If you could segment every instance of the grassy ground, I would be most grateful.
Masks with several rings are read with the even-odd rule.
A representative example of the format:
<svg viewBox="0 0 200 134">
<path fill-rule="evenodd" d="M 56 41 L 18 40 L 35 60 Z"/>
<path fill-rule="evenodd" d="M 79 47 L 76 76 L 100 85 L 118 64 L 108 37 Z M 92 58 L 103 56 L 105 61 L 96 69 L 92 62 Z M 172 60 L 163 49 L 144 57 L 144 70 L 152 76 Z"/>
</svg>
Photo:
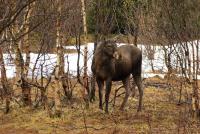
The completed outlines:
<svg viewBox="0 0 200 134">
<path fill-rule="evenodd" d="M 98 109 L 98 100 L 91 104 L 89 109 L 84 109 L 84 104 L 80 98 L 74 98 L 71 105 L 63 107 L 63 114 L 61 118 L 52 118 L 48 117 L 46 111 L 42 109 L 20 108 L 13 108 L 10 114 L 5 115 L 0 111 L 0 133 L 3 134 L 70 134 L 83 134 L 87 133 L 94 134 L 121 134 L 148 133 L 162 133 L 166 134 L 187 133 L 200 133 L 200 122 L 190 116 L 188 111 L 188 107 L 186 104 L 178 105 L 170 100 L 170 93 L 168 90 L 155 88 L 153 87 L 149 87 L 144 89 L 144 104 L 142 113 L 137 113 L 136 110 L 138 102 L 138 97 L 132 98 L 131 96 L 124 112 L 118 110 L 121 102 L 122 102 L 123 96 L 117 98 L 116 105 L 114 108 L 110 102 L 109 109 L 110 113 L 106 114 L 102 111 Z M 112 94 L 110 99 L 114 98 Z"/>
</svg>

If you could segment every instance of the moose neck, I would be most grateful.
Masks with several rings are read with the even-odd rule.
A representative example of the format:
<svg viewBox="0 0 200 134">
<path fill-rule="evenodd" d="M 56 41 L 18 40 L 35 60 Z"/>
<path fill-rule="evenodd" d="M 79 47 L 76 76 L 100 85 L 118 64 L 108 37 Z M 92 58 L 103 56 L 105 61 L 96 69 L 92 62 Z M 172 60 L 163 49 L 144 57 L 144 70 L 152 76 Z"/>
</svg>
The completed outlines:
<svg viewBox="0 0 200 134">
<path fill-rule="evenodd" d="M 101 70 L 102 70 L 107 74 L 114 74 L 115 70 L 115 66 L 114 62 L 115 64 L 115 59 L 112 57 L 104 53 L 101 53 L 96 60 L 98 64 L 97 66 L 101 68 Z"/>
<path fill-rule="evenodd" d="M 96 59 L 100 61 L 102 65 L 107 66 L 108 66 L 114 62 L 116 60 L 110 55 L 109 55 L 106 53 L 102 51 L 99 55 L 99 58 L 102 60 Z"/>
</svg>

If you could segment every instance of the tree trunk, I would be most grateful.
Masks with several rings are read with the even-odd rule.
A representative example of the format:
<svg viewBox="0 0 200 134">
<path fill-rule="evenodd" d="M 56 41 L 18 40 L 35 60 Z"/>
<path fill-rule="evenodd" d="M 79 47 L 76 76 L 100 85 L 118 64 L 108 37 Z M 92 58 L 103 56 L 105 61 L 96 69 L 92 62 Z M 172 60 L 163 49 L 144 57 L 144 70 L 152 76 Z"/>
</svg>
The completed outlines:
<svg viewBox="0 0 200 134">
<path fill-rule="evenodd" d="M 134 36 L 134 44 L 137 48 L 137 46 L 138 42 L 137 44 L 138 40 L 138 31 L 136 29 Z"/>
<path fill-rule="evenodd" d="M 83 22 L 83 26 L 84 38 L 85 47 L 84 48 L 84 68 L 83 66 L 84 70 L 83 79 L 83 85 L 84 87 L 83 94 L 84 99 L 86 102 L 88 106 L 89 97 L 88 99 L 89 95 L 89 88 L 88 79 L 87 70 L 88 70 L 87 66 L 88 54 L 87 39 L 87 29 L 86 16 L 85 5 L 85 1 L 83 0 L 81 0 L 81 4 L 82 10 L 81 10 Z M 85 92 L 87 91 L 87 96 Z"/>
<path fill-rule="evenodd" d="M 13 86 L 13 90 L 16 91 L 21 90 L 22 92 L 22 99 L 25 106 L 29 105 L 30 106 L 32 104 L 31 99 L 31 88 L 27 82 L 28 79 L 27 79 L 29 67 L 30 61 L 30 52 L 29 48 L 30 44 L 29 38 L 29 34 L 26 34 L 25 37 L 18 42 L 12 42 L 14 46 L 15 58 L 15 64 L 16 74 L 15 81 Z M 20 31 L 20 30 L 24 29 L 23 33 L 28 33 L 30 28 L 30 18 L 33 10 L 32 6 L 36 5 L 35 4 L 35 2 L 34 2 L 28 6 L 25 14 L 24 15 L 24 19 L 22 24 L 21 27 L 16 23 L 18 25 L 14 25 L 12 33 L 14 34 L 18 34 Z M 26 61 L 23 60 L 22 54 L 23 50 L 25 51 L 26 55 Z"/>
<path fill-rule="evenodd" d="M 10 108 L 9 106 L 10 104 L 11 92 L 7 79 L 5 66 L 3 56 L 2 48 L 0 46 L 0 57 L 1 71 L 1 83 L 4 91 L 3 92 L 3 99 L 5 96 L 6 105 L 6 109 L 5 113 L 8 113 Z"/>
<path fill-rule="evenodd" d="M 164 58 L 166 66 L 168 70 L 167 74 L 167 78 L 170 78 L 172 73 L 172 67 L 171 62 L 171 58 L 172 46 L 170 45 L 167 46 L 171 49 L 168 51 L 165 47 L 164 45 L 163 48 L 164 52 L 164 56 L 165 60 Z"/>
<path fill-rule="evenodd" d="M 100 1 L 98 0 L 94 1 L 96 2 L 95 11 L 95 20 L 96 18 L 95 27 L 95 40 L 94 45 L 93 56 L 94 54 L 99 40 L 99 29 L 100 31 L 99 23 L 100 19 L 99 21 L 99 15 Z M 95 101 L 95 93 L 96 81 L 96 77 L 93 73 L 91 80 L 91 86 L 90 99 L 91 103 L 93 101 Z"/>
<path fill-rule="evenodd" d="M 197 68 L 198 68 L 197 62 L 198 58 L 198 53 L 196 56 L 195 54 L 195 46 L 192 42 L 191 47 L 192 45 L 192 61 L 193 61 L 192 63 L 193 71 L 189 71 L 193 73 L 192 77 L 193 75 L 192 84 L 193 90 L 194 104 L 193 103 L 194 107 L 193 107 L 195 112 L 198 118 L 199 116 L 200 118 L 200 109 L 199 94 L 198 81 L 197 77 L 197 73 L 198 73 L 196 69 Z M 196 47 L 197 50 L 199 48 L 197 47 Z"/>
<path fill-rule="evenodd" d="M 21 90 L 22 92 L 22 99 L 25 106 L 31 105 L 31 89 L 27 83 L 25 78 L 24 71 L 24 61 L 22 55 L 22 53 L 19 47 L 19 45 L 15 45 L 14 47 L 15 53 L 15 70 L 16 68 L 15 84 L 13 86 L 13 90 L 16 91 L 17 91 Z"/>
<path fill-rule="evenodd" d="M 31 99 L 31 89 L 27 82 L 27 78 L 25 74 L 25 66 L 24 61 L 22 55 L 22 47 L 23 41 L 21 40 L 18 42 L 12 42 L 13 47 L 15 55 L 15 59 L 14 59 L 16 74 L 13 87 L 13 91 L 20 91 L 21 89 L 22 93 L 22 99 L 24 106 L 30 106 L 32 104 Z M 14 25 L 13 30 L 12 28 L 12 33 L 15 34 L 17 34 L 20 30 L 19 25 Z M 25 25 L 25 22 L 22 24 Z"/>
<path fill-rule="evenodd" d="M 63 87 L 62 84 L 63 83 L 62 78 L 64 74 L 64 55 L 62 43 L 61 30 L 61 14 L 62 12 L 61 5 L 62 7 L 61 2 L 60 0 L 57 0 L 58 8 L 57 13 L 58 13 L 57 17 L 56 26 L 56 39 L 57 55 L 57 61 L 55 69 L 55 79 L 53 79 L 52 83 L 53 87 L 52 87 L 55 93 L 54 95 L 55 107 L 55 113 L 53 114 L 58 115 L 60 116 L 61 112 L 60 92 L 61 93 Z"/>
<path fill-rule="evenodd" d="M 24 67 L 24 74 L 26 78 L 28 75 L 29 66 L 30 62 L 30 38 L 29 40 L 30 36 L 31 35 L 27 34 L 24 36 L 23 48 L 26 55 L 26 59 Z M 25 33 L 28 33 L 30 29 L 30 18 L 32 14 L 34 6 L 35 6 L 35 2 L 32 3 L 32 4 L 28 6 L 27 10 L 27 14 L 24 18 L 24 21 Z"/>
</svg>

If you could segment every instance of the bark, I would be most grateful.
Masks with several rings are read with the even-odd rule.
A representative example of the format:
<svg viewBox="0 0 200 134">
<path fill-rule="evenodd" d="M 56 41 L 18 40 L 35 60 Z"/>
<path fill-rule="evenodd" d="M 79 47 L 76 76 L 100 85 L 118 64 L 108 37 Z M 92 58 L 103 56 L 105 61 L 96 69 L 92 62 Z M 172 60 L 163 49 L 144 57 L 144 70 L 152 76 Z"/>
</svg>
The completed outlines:
<svg viewBox="0 0 200 134">
<path fill-rule="evenodd" d="M 22 91 L 22 99 L 24 106 L 30 106 L 32 104 L 31 99 L 31 89 L 27 82 L 27 78 L 25 74 L 25 66 L 24 61 L 22 55 L 22 45 L 23 41 L 21 39 L 19 42 L 15 42 L 14 36 L 13 37 L 13 42 L 12 43 L 15 55 L 14 63 L 15 65 L 16 75 L 14 80 L 13 91 Z M 20 32 L 20 28 L 19 25 L 14 25 L 12 31 L 13 36 L 19 32 Z M 25 23 L 22 23 L 24 24 L 21 26 L 22 28 Z"/>
<path fill-rule="evenodd" d="M 163 47 L 164 53 L 165 63 L 168 70 L 167 74 L 167 78 L 170 78 L 172 73 L 172 67 L 171 60 L 171 56 L 172 48 L 171 47 L 173 46 L 169 45 L 168 46 L 170 49 L 168 52 L 167 47 L 166 49 L 164 45 Z"/>
<path fill-rule="evenodd" d="M 84 67 L 83 82 L 84 89 L 83 92 L 83 96 L 86 102 L 87 104 L 89 100 L 88 101 L 89 97 L 88 99 L 89 91 L 88 77 L 87 70 L 88 70 L 87 66 L 88 54 L 87 39 L 87 29 L 86 16 L 85 5 L 85 1 L 83 0 L 81 0 L 81 6 L 82 10 L 81 10 L 83 22 L 83 26 L 84 38 L 85 47 L 84 48 L 84 65 L 83 69 Z M 85 91 L 86 92 L 87 90 L 87 97 L 86 95 Z"/>
<path fill-rule="evenodd" d="M 61 1 L 57 0 L 58 6 L 58 11 L 57 11 L 58 13 L 56 25 L 56 33 L 57 37 L 56 39 L 57 55 L 57 62 L 56 75 L 57 79 L 60 75 L 61 77 L 64 73 L 64 53 L 62 44 L 62 40 L 61 25 L 61 8 L 62 4 L 61 6 Z"/>
<path fill-rule="evenodd" d="M 100 1 L 98 0 L 96 0 L 95 13 L 96 24 L 95 25 L 95 40 L 93 54 L 94 55 L 96 49 L 99 39 L 99 13 Z M 92 74 L 91 82 L 91 86 L 90 99 L 91 103 L 93 101 L 95 101 L 95 92 L 96 82 L 96 78 L 95 74 Z"/>
<path fill-rule="evenodd" d="M 192 61 L 193 66 L 192 64 L 193 70 L 191 71 L 193 74 L 192 84 L 193 90 L 194 105 L 193 103 L 194 106 L 193 107 L 195 112 L 198 118 L 199 116 L 200 118 L 200 106 L 199 95 L 199 91 L 198 82 L 197 75 L 198 71 L 196 70 L 198 67 L 197 62 L 198 60 L 198 53 L 196 53 L 197 55 L 195 55 L 195 45 L 194 43 L 190 44 L 192 47 L 192 59 L 193 63 Z M 197 50 L 199 48 L 197 47 L 196 47 Z M 196 51 L 198 52 L 198 50 Z"/>
<path fill-rule="evenodd" d="M 51 117 L 60 117 L 62 112 L 61 111 L 61 100 L 60 102 L 62 87 L 62 81 L 61 81 L 54 76 L 51 76 L 51 81 L 48 86 L 47 89 L 49 93 L 50 91 L 50 94 L 48 94 L 46 106 L 45 106 L 47 110 L 48 115 Z"/>
<path fill-rule="evenodd" d="M 30 20 L 33 10 L 35 3 L 34 1 L 33 3 L 28 6 L 27 9 L 27 15 L 25 15 L 24 19 L 24 23 L 23 25 L 25 34 L 26 33 L 28 33 L 24 36 L 24 40 L 22 40 L 22 44 L 21 51 L 19 51 L 19 54 L 22 55 L 23 49 L 26 55 L 26 59 L 24 62 L 22 56 L 21 57 L 21 69 L 22 67 L 21 71 L 22 75 L 21 79 L 22 83 L 21 85 L 23 98 L 23 101 L 25 105 L 29 105 L 30 106 L 32 104 L 31 99 L 31 88 L 28 84 L 27 82 L 28 80 L 28 75 L 30 60 L 30 37 L 29 32 L 28 34 L 30 27 Z"/>
<path fill-rule="evenodd" d="M 15 40 L 14 37 L 15 39 L 14 35 L 16 35 L 21 32 L 28 33 L 28 34 L 25 35 L 23 39 L 22 39 L 18 42 L 12 41 L 13 44 L 15 56 L 14 63 L 15 63 L 16 75 L 14 82 L 13 89 L 14 91 L 18 91 L 21 90 L 22 92 L 22 99 L 25 106 L 29 106 L 32 104 L 31 99 L 31 88 L 28 83 L 28 79 L 27 77 L 29 68 L 30 60 L 30 52 L 29 48 L 30 44 L 29 34 L 30 26 L 30 18 L 32 14 L 33 10 L 33 6 L 35 5 L 35 2 L 28 4 L 24 17 L 23 22 L 21 26 L 16 22 L 16 23 L 13 27 L 12 32 L 13 36 L 13 40 Z M 26 60 L 25 62 L 22 56 L 23 48 L 26 54 Z"/>
<path fill-rule="evenodd" d="M 138 42 L 138 31 L 136 29 L 134 36 L 134 45 L 137 46 Z"/>
<path fill-rule="evenodd" d="M 70 100 L 72 97 L 72 93 L 73 91 L 72 90 L 70 78 L 69 68 L 69 64 L 68 55 L 66 59 L 67 61 L 67 71 L 63 80 L 63 83 L 64 93 L 68 100 Z"/>
<path fill-rule="evenodd" d="M 188 73 L 188 77 L 190 81 L 191 83 L 192 81 L 192 69 L 191 71 L 192 67 L 191 64 L 191 60 L 190 56 L 191 58 L 190 54 L 191 56 L 189 49 L 188 43 L 186 42 L 185 46 L 185 50 L 186 58 L 188 65 L 188 71 L 187 69 Z M 192 46 L 193 48 L 193 45 Z"/>
<path fill-rule="evenodd" d="M 61 109 L 60 94 L 63 88 L 62 83 L 63 83 L 62 78 L 64 74 L 64 55 L 62 43 L 61 30 L 61 14 L 62 12 L 61 5 L 62 7 L 61 2 L 60 0 L 57 0 L 58 8 L 57 12 L 58 16 L 57 14 L 56 29 L 56 39 L 57 55 L 57 61 L 55 69 L 55 79 L 52 80 L 52 89 L 54 90 L 55 94 L 54 93 L 55 108 L 55 112 L 54 114 L 56 115 L 61 113 Z"/>
<path fill-rule="evenodd" d="M 199 97 L 199 93 L 198 89 L 199 91 L 198 85 L 198 81 L 197 80 L 193 80 L 192 85 L 193 90 L 192 103 L 192 111 L 194 111 L 195 112 L 197 117 L 200 117 L 200 106 Z"/>
<path fill-rule="evenodd" d="M 26 81 L 27 79 L 25 78 L 24 71 L 24 61 L 22 55 L 22 53 L 19 47 L 19 45 L 15 45 L 14 47 L 15 55 L 15 66 L 16 72 L 15 81 L 13 86 L 13 90 L 16 91 L 22 90 L 20 91 L 22 91 L 22 98 L 24 105 L 24 106 L 28 106 L 28 105 L 30 106 L 32 102 L 31 101 L 31 89 L 27 82 Z"/>
<path fill-rule="evenodd" d="M 145 50 L 147 51 L 145 51 L 148 58 L 149 61 L 150 59 L 150 63 L 152 70 L 152 72 L 155 72 L 154 66 L 153 62 L 155 53 L 155 47 L 153 46 L 147 45 L 146 47 L 145 45 Z"/>
<path fill-rule="evenodd" d="M 3 54 L 1 46 L 0 48 L 0 61 L 1 67 L 0 65 L 1 69 L 1 82 L 3 89 L 4 90 L 2 96 L 3 94 L 3 99 L 5 96 L 6 105 L 6 109 L 5 113 L 8 113 L 10 109 L 10 105 L 11 93 L 11 89 L 10 89 L 6 74 L 5 63 L 4 65 Z"/>
<path fill-rule="evenodd" d="M 24 36 L 23 48 L 26 55 L 26 59 L 24 67 L 24 73 L 25 77 L 27 77 L 29 68 L 30 60 L 30 44 L 31 46 L 30 41 L 30 36 L 31 35 L 27 34 Z M 33 11 L 34 5 L 35 7 L 35 2 L 32 3 L 32 4 L 28 6 L 27 10 L 27 14 L 24 18 L 24 25 L 25 33 L 27 33 L 29 32 L 30 28 L 30 19 Z"/>
</svg>

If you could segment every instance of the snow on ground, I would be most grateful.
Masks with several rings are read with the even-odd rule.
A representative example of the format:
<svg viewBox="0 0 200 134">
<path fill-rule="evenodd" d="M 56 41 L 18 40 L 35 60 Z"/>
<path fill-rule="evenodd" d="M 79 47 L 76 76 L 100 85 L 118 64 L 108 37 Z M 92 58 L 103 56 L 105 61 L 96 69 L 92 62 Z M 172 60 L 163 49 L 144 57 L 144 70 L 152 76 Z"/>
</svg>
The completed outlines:
<svg viewBox="0 0 200 134">
<path fill-rule="evenodd" d="M 30 77 L 34 74 L 32 74 L 33 67 L 34 69 L 35 67 L 34 76 L 40 76 L 41 74 L 41 66 L 43 66 L 43 75 L 47 76 L 51 74 L 51 73 L 55 67 L 56 63 L 56 54 L 44 54 L 46 55 L 31 53 L 30 55 L 31 59 L 29 75 Z M 167 69 L 164 62 L 164 52 L 160 46 L 156 46 L 155 49 L 155 53 L 153 63 L 155 70 L 160 70 L 161 72 L 165 72 Z M 143 54 L 143 58 L 142 67 L 143 72 L 142 76 L 146 78 L 147 77 L 151 77 L 157 75 L 161 76 L 159 77 L 164 77 L 164 75 L 162 74 L 153 74 L 148 72 L 151 72 L 151 68 L 150 61 L 147 56 L 144 50 L 145 49 L 144 45 L 138 45 L 138 47 L 142 50 Z M 69 69 L 71 74 L 76 75 L 77 69 L 77 61 L 78 57 L 77 53 L 72 53 L 68 54 L 65 54 L 65 71 L 67 71 L 67 58 L 68 56 L 69 65 Z M 6 70 L 7 77 L 11 78 L 15 76 L 15 68 L 13 62 L 14 54 L 10 55 L 11 54 L 3 54 L 6 67 L 7 72 Z M 93 43 L 88 43 L 88 73 L 91 74 L 91 67 L 92 57 L 93 53 L 94 45 Z M 81 72 L 82 72 L 83 62 L 83 51 L 85 46 L 83 45 L 81 45 L 81 51 L 80 60 L 80 64 L 79 62 Z M 76 49 L 76 47 L 74 46 L 66 46 L 63 48 L 68 49 Z M 35 64 L 37 59 L 39 59 L 37 62 L 37 64 Z M 121 44 L 117 44 L 120 45 L 124 45 L 122 42 Z M 22 56 L 25 57 L 25 55 Z M 200 80 L 200 75 L 199 78 Z"/>
</svg>

